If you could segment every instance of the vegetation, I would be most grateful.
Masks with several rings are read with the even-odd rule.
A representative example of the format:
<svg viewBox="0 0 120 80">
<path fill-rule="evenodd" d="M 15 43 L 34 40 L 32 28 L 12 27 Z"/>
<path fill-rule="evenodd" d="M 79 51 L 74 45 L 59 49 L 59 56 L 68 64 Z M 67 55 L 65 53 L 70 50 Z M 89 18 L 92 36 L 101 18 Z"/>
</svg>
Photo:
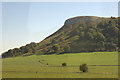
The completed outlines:
<svg viewBox="0 0 120 80">
<path fill-rule="evenodd" d="M 65 21 L 65 24 L 57 31 L 51 35 L 49 36 L 39 43 L 35 43 L 33 42 L 22 47 L 9 50 L 6 52 L 2 54 L 2 56 L 3 58 L 8 57 L 14 57 L 24 55 L 31 55 L 35 54 L 39 55 L 44 54 L 49 54 L 66 53 L 71 53 L 88 52 L 96 52 L 101 51 L 99 52 L 106 51 L 117 51 L 118 49 L 118 36 L 119 26 L 118 26 L 120 23 L 118 22 L 118 18 L 113 17 L 107 18 L 91 16 L 79 16 L 81 17 L 77 17 L 71 18 Z"/>
<path fill-rule="evenodd" d="M 60 49 L 60 46 L 57 44 L 56 44 L 52 46 L 52 51 L 53 49 L 54 53 L 58 53 Z"/>
<path fill-rule="evenodd" d="M 67 64 L 66 63 L 62 63 L 62 66 L 67 66 Z"/>
<path fill-rule="evenodd" d="M 55 55 L 57 54 L 47 55 L 33 55 L 25 57 L 20 56 L 18 57 L 14 57 L 6 58 L 2 59 L 2 78 L 118 78 L 118 53 L 116 52 L 94 52 L 90 53 L 90 52 L 88 53 L 79 53 L 75 54 L 73 53 L 69 54 Z M 82 63 L 87 63 L 89 70 L 89 71 L 83 74 L 83 72 L 80 72 L 79 69 L 80 64 L 84 64 Z M 62 67 L 60 64 L 64 62 L 68 64 L 67 65 L 66 67 Z M 49 63 L 49 65 L 46 65 L 46 63 Z M 36 73 L 37 71 L 37 75 Z M 39 61 L 41 62 L 38 62 Z"/>
<path fill-rule="evenodd" d="M 64 52 L 66 53 L 70 52 L 70 46 L 68 45 L 64 47 Z"/>
<path fill-rule="evenodd" d="M 84 72 L 88 72 L 88 68 L 87 64 L 83 64 L 81 65 L 80 66 L 80 71 Z"/>
</svg>

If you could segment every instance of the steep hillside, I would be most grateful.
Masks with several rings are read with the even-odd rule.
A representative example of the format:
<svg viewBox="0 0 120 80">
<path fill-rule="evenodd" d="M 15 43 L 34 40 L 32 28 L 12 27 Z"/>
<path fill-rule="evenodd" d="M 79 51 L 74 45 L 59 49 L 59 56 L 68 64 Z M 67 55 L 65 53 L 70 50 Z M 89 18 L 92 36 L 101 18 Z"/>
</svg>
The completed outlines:
<svg viewBox="0 0 120 80">
<path fill-rule="evenodd" d="M 66 53 L 70 53 L 75 52 L 73 53 L 82 52 L 87 52 L 104 51 L 114 51 L 118 50 L 118 18 L 111 17 L 109 18 L 100 17 L 90 16 L 77 16 L 79 17 L 74 17 L 66 20 L 63 26 L 57 31 L 49 36 L 39 43 L 35 43 L 33 42 L 24 46 L 10 50 L 4 53 L 3 54 L 2 56 L 3 58 L 7 57 L 11 57 L 23 55 L 23 56 L 35 54 L 57 54 Z"/>
</svg>

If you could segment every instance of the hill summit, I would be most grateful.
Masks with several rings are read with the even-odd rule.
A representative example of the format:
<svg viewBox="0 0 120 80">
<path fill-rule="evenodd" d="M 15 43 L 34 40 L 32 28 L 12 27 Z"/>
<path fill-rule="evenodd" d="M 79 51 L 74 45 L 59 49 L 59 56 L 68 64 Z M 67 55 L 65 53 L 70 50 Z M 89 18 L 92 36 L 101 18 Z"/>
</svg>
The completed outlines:
<svg viewBox="0 0 120 80">
<path fill-rule="evenodd" d="M 100 17 L 92 16 L 79 16 L 71 18 L 70 18 L 66 20 L 64 24 L 59 30 L 47 37 L 42 41 L 38 43 L 32 42 L 31 43 L 26 45 L 19 48 L 11 49 L 4 53 L 2 55 L 3 58 L 8 57 L 22 56 L 26 56 L 34 54 L 40 55 L 47 54 L 57 54 L 70 53 L 87 52 L 104 51 L 114 51 L 118 50 L 118 29 L 118 18 L 111 17 L 109 18 Z"/>
</svg>

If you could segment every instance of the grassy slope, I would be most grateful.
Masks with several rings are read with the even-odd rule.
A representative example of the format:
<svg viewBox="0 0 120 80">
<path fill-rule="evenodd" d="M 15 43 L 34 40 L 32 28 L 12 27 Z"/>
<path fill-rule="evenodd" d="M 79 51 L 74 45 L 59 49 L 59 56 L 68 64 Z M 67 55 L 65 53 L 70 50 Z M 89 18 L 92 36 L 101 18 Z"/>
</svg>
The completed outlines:
<svg viewBox="0 0 120 80">
<path fill-rule="evenodd" d="M 118 53 L 116 52 L 95 52 L 93 53 L 83 53 L 71 54 L 55 55 L 34 55 L 26 57 L 22 57 L 8 58 L 2 60 L 3 62 L 3 66 L 2 64 L 3 70 L 3 77 L 7 77 L 18 78 L 20 77 L 24 78 L 28 77 L 32 78 L 41 77 L 59 77 L 63 78 L 66 77 L 70 78 L 69 77 L 73 78 L 78 77 L 90 78 L 92 77 L 96 78 L 101 77 L 117 77 L 118 67 L 116 66 L 89 66 L 89 72 L 87 73 L 81 73 L 79 70 L 79 65 L 83 63 L 87 63 L 89 65 L 118 65 Z M 61 67 L 61 63 L 64 63 L 62 62 L 66 62 L 68 66 L 66 67 Z M 50 65 L 45 65 L 48 63 Z M 39 61 L 40 59 L 40 63 Z"/>
</svg>

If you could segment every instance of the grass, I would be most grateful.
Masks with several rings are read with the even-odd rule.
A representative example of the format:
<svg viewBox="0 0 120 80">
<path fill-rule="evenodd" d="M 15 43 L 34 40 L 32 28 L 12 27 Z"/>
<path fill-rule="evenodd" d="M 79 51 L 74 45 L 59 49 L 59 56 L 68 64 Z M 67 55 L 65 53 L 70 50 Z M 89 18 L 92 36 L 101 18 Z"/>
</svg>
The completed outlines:
<svg viewBox="0 0 120 80">
<path fill-rule="evenodd" d="M 35 55 L 24 57 L 22 57 L 6 58 L 2 60 L 2 68 L 3 72 L 2 77 L 5 78 L 117 78 L 118 76 L 118 66 L 109 66 L 112 65 L 118 65 L 118 53 L 116 52 L 94 52 L 90 53 L 75 53 L 58 55 L 52 54 L 54 55 Z M 87 73 L 83 73 L 79 71 L 79 65 L 85 63 L 89 65 L 88 68 L 89 68 Z M 66 67 L 62 67 L 62 63 L 65 63 L 63 62 L 67 63 L 67 65 Z M 107 66 L 89 66 L 91 65 L 109 65 Z"/>
</svg>

